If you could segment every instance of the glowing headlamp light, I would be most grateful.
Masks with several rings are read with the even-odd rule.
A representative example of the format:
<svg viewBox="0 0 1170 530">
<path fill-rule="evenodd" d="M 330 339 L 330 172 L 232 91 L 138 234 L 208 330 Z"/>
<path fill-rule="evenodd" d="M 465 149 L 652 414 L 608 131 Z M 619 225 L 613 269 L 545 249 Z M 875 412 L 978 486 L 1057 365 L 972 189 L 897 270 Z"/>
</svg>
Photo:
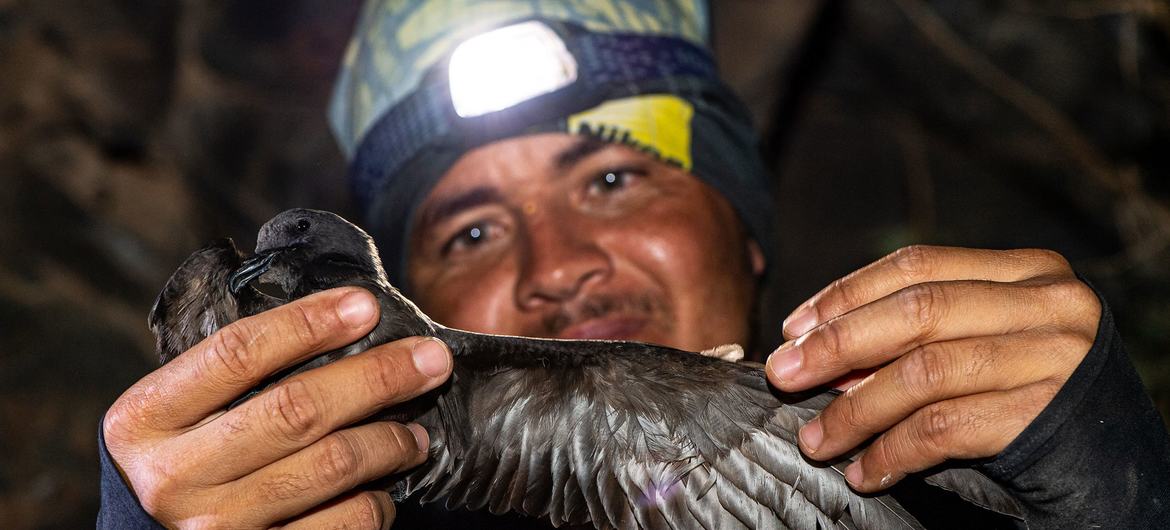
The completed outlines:
<svg viewBox="0 0 1170 530">
<path fill-rule="evenodd" d="M 474 117 L 505 109 L 538 96 L 556 91 L 575 82 L 578 75 L 578 64 L 562 40 L 550 27 L 538 21 L 529 21 L 496 29 L 471 38 L 458 45 L 451 54 L 448 67 L 448 78 L 452 104 L 457 114 L 464 118 Z"/>
</svg>

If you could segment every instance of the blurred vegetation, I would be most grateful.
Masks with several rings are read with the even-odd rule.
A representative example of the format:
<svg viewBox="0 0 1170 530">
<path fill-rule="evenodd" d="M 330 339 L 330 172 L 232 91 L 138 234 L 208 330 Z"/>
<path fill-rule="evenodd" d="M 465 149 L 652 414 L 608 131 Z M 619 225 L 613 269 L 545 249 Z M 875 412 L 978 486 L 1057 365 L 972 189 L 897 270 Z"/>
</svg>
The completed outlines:
<svg viewBox="0 0 1170 530">
<path fill-rule="evenodd" d="M 153 296 L 179 261 L 204 241 L 227 234 L 248 248 L 259 223 L 289 205 L 325 208 L 352 215 L 343 178 L 345 168 L 324 122 L 325 101 L 359 3 L 354 0 L 105 0 L 0 0 L 0 184 L 0 405 L 0 528 L 74 528 L 91 526 L 97 506 L 96 428 L 102 412 L 124 388 L 156 365 L 144 321 Z M 797 304 L 828 282 L 902 245 L 915 242 L 999 248 L 1044 247 L 1060 251 L 1103 292 L 1116 314 L 1130 353 L 1164 415 L 1170 419 L 1170 8 L 1163 1 L 1109 0 L 959 2 L 955 0 L 783 1 L 722 0 L 714 3 L 715 48 L 726 76 L 756 114 L 766 159 L 776 172 L 783 256 L 764 308 L 764 322 L 778 322 Z"/>
</svg>

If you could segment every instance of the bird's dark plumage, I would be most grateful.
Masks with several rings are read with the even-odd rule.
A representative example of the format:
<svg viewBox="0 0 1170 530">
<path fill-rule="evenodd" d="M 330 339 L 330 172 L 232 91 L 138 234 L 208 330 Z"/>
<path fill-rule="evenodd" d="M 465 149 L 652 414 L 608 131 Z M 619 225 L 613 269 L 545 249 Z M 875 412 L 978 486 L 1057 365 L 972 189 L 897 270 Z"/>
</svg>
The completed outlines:
<svg viewBox="0 0 1170 530">
<path fill-rule="evenodd" d="M 455 357 L 452 380 L 411 411 L 410 418 L 426 427 L 432 440 L 428 462 L 398 477 L 394 493 L 448 506 L 518 512 L 545 518 L 557 526 L 592 522 L 598 528 L 853 528 L 866 529 L 921 528 L 917 521 L 888 496 L 860 496 L 848 488 L 842 474 L 847 458 L 828 466 L 806 460 L 796 446 L 796 431 L 832 400 L 831 394 L 785 395 L 770 388 L 760 368 L 648 344 L 616 341 L 572 341 L 486 335 L 450 329 L 433 322 L 388 283 L 372 240 L 359 228 L 332 213 L 301 209 L 283 212 L 260 228 L 256 259 L 243 266 L 238 255 L 214 245 L 195 253 L 175 274 L 152 311 L 151 322 L 165 360 L 231 320 L 265 309 L 272 303 L 248 284 L 255 276 L 280 285 L 290 300 L 324 289 L 346 285 L 361 286 L 376 294 L 382 307 L 381 321 L 371 334 L 347 348 L 326 354 L 294 371 L 306 370 L 382 343 L 414 335 L 436 336 L 447 342 Z M 972 502 L 1015 517 L 1020 512 L 1013 499 L 990 480 L 970 469 L 951 469 L 925 478 Z M 230 284 L 241 298 L 232 307 Z"/>
<path fill-rule="evenodd" d="M 237 292 L 232 293 L 228 281 L 243 262 L 243 257 L 231 239 L 224 238 L 216 241 L 192 253 L 170 278 L 154 302 L 148 318 L 148 326 L 156 337 L 156 346 L 161 362 L 165 363 L 197 344 L 220 328 L 236 320 L 280 305 L 283 301 L 270 297 L 250 286 L 246 286 Z"/>
</svg>

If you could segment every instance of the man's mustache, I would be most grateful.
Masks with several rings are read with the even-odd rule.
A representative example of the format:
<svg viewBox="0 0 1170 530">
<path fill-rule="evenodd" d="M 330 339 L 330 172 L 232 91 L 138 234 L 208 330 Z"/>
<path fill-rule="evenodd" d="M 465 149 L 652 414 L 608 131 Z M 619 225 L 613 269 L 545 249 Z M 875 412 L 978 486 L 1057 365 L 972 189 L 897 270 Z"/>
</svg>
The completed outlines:
<svg viewBox="0 0 1170 530">
<path fill-rule="evenodd" d="M 576 324 L 593 319 L 614 315 L 640 316 L 648 318 L 658 315 L 670 317 L 669 305 L 658 297 L 645 293 L 639 294 L 600 294 L 590 295 L 576 302 L 565 304 L 541 318 L 541 328 L 539 336 L 557 336 L 566 329 Z M 668 325 L 674 321 L 670 318 L 659 319 Z"/>
</svg>

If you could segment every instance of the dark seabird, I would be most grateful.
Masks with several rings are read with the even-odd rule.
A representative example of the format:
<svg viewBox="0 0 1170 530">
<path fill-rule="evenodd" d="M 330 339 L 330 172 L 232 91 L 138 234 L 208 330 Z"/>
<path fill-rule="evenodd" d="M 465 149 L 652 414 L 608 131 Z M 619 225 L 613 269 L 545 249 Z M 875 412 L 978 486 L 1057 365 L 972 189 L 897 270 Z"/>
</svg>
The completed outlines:
<svg viewBox="0 0 1170 530">
<path fill-rule="evenodd" d="M 448 344 L 455 358 L 451 381 L 416 401 L 385 411 L 379 418 L 418 421 L 430 434 L 429 460 L 394 479 L 394 496 L 442 503 L 446 508 L 516 512 L 543 518 L 556 526 L 590 523 L 599 528 L 647 529 L 832 528 L 880 529 L 923 528 L 890 495 L 861 495 L 849 489 L 842 471 L 856 453 L 827 464 L 805 460 L 796 443 L 798 429 L 832 400 L 834 393 L 787 395 L 769 387 L 761 367 L 637 342 L 540 339 L 480 334 L 448 328 L 432 321 L 388 282 L 372 239 L 358 227 L 330 212 L 296 209 L 279 214 L 260 229 L 255 257 L 245 262 L 213 245 L 189 258 L 169 282 L 150 317 L 164 362 L 235 318 L 250 315 L 277 303 L 251 286 L 257 280 L 278 284 L 289 300 L 337 286 L 360 286 L 374 293 L 381 305 L 381 321 L 369 335 L 349 347 L 322 355 L 273 379 L 306 370 L 393 340 L 417 335 L 438 337 Z M 1016 518 L 1021 513 L 1013 497 L 974 469 L 951 468 L 924 476 L 925 482 L 953 492 L 973 504 Z M 174 299 L 183 300 L 187 309 L 174 316 Z"/>
</svg>

